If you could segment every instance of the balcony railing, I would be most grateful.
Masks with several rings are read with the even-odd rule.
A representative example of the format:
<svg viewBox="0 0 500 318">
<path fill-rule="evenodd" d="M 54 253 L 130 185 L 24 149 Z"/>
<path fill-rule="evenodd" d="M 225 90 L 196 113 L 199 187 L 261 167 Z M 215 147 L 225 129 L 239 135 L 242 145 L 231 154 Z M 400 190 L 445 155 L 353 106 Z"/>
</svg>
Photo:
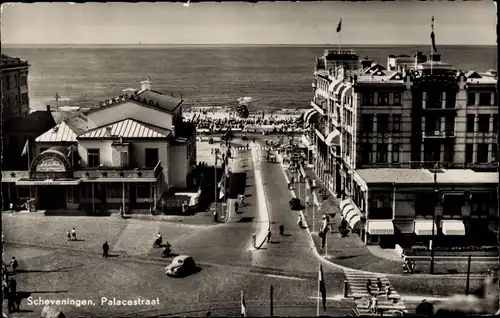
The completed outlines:
<svg viewBox="0 0 500 318">
<path fill-rule="evenodd" d="M 422 137 L 425 138 L 431 138 L 435 139 L 444 138 L 450 138 L 455 137 L 454 131 L 441 131 L 437 130 L 433 131 L 434 130 L 430 130 L 422 133 Z"/>
<path fill-rule="evenodd" d="M 315 97 L 311 102 L 311 106 L 313 107 L 323 116 L 327 114 L 328 107 L 327 103 L 327 99 L 326 99 L 319 97 Z"/>
</svg>

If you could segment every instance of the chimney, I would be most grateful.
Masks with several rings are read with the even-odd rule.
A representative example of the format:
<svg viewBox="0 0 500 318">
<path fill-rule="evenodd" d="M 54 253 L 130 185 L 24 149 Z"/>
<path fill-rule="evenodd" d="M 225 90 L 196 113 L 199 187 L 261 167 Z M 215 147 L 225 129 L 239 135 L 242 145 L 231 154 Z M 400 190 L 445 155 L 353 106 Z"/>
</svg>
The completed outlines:
<svg viewBox="0 0 500 318">
<path fill-rule="evenodd" d="M 366 58 L 362 60 L 361 63 L 363 69 L 369 67 L 370 67 L 373 62 L 373 60 L 369 59 L 367 58 L 369 57 L 364 57 Z"/>
<path fill-rule="evenodd" d="M 149 90 L 151 89 L 151 85 L 152 83 L 149 76 L 148 76 L 146 81 L 142 81 L 141 84 L 141 90 Z"/>
<path fill-rule="evenodd" d="M 46 111 L 49 112 L 51 111 L 51 106 L 50 105 L 46 105 Z"/>
</svg>

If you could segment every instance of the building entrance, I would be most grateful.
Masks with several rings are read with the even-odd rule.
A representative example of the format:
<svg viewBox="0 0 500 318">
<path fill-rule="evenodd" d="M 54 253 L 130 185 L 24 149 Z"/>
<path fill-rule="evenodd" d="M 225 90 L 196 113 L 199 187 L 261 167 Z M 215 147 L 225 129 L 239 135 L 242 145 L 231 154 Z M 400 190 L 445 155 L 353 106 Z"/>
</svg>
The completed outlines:
<svg viewBox="0 0 500 318">
<path fill-rule="evenodd" d="M 66 208 L 66 186 L 38 186 L 38 196 L 37 209 L 42 210 L 51 210 L 62 209 Z"/>
</svg>

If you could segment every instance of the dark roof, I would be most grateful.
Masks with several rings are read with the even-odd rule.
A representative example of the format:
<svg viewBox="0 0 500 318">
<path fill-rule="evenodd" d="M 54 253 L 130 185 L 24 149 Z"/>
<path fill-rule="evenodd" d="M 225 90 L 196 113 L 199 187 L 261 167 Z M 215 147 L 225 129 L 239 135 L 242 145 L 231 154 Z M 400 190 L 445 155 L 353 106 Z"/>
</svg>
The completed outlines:
<svg viewBox="0 0 500 318">
<path fill-rule="evenodd" d="M 152 102 L 153 105 L 168 111 L 174 111 L 183 101 L 182 99 L 167 95 L 163 94 L 163 93 L 148 89 L 141 92 L 135 96 L 135 100 L 148 105 Z"/>
<path fill-rule="evenodd" d="M 43 133 L 50 129 L 56 125 L 56 123 L 50 111 L 36 111 L 31 113 L 27 116 L 23 118 L 15 118 L 7 122 L 4 127 L 4 131 L 10 133 L 35 134 L 38 136 Z"/>
<path fill-rule="evenodd" d="M 25 66 L 29 66 L 28 62 L 26 61 L 21 60 L 20 58 L 16 58 L 10 57 L 4 54 L 1 54 L 0 63 L 2 69 L 7 69 L 13 67 Z"/>
</svg>

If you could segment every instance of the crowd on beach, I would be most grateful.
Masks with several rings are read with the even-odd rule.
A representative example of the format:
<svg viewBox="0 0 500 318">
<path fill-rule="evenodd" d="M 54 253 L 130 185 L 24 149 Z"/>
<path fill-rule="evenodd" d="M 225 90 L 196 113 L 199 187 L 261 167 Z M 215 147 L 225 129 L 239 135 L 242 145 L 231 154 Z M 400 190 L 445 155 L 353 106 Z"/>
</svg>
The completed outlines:
<svg viewBox="0 0 500 318">
<path fill-rule="evenodd" d="M 243 130 L 248 129 L 256 129 L 270 127 L 274 127 L 286 130 L 299 129 L 303 126 L 297 121 L 301 114 L 300 112 L 294 113 L 255 113 L 251 114 L 246 118 L 239 117 L 236 113 L 207 110 L 209 111 L 193 112 L 186 112 L 185 114 L 188 119 L 192 119 L 196 118 L 198 129 L 203 129 L 215 131 L 225 128 L 239 129 Z"/>
</svg>

